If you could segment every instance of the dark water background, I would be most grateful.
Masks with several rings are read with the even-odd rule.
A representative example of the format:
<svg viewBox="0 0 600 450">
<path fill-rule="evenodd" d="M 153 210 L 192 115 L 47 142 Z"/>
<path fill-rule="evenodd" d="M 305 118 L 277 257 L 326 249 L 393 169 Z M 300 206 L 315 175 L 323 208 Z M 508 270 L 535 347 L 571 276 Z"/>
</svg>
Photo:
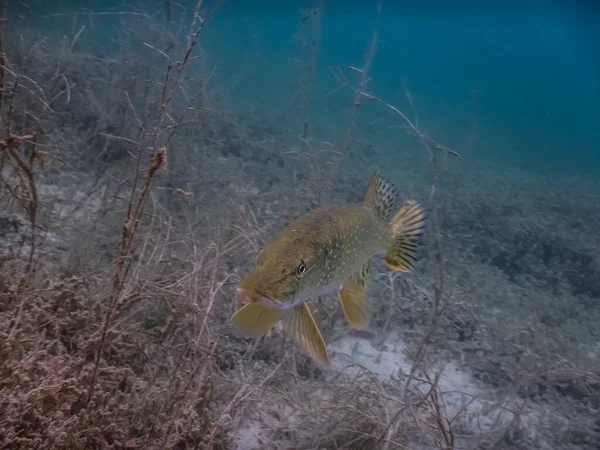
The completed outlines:
<svg viewBox="0 0 600 450">
<path fill-rule="evenodd" d="M 567 176 L 580 175 L 598 179 L 600 168 L 600 7 L 593 2 L 498 2 L 495 6 L 486 2 L 413 2 L 383 1 L 382 14 L 378 17 L 375 1 L 337 1 L 325 2 L 327 10 L 323 17 L 313 108 L 313 120 L 320 125 L 325 138 L 341 136 L 346 125 L 337 111 L 348 104 L 348 95 L 342 101 L 335 95 L 328 95 L 339 85 L 331 74 L 331 67 L 361 66 L 373 30 L 379 25 L 379 45 L 371 71 L 370 91 L 392 103 L 408 109 L 405 92 L 409 89 L 419 114 L 421 126 L 440 140 L 474 161 L 508 164 L 533 171 Z M 275 118 L 288 108 L 298 86 L 299 64 L 293 59 L 307 56 L 297 35 L 309 36 L 300 24 L 301 15 L 316 4 L 311 1 L 259 1 L 229 0 L 222 4 L 204 31 L 201 42 L 217 67 L 214 85 L 225 92 L 229 108 L 255 108 Z M 16 2 L 10 2 L 15 19 L 19 13 L 42 31 L 63 34 L 77 29 L 72 16 L 52 14 L 68 11 L 132 11 L 132 4 L 98 0 L 81 2 L 29 2 L 34 13 L 28 13 Z M 108 42 L 118 16 L 95 16 L 86 32 L 104 36 Z M 164 13 L 164 1 L 145 2 L 149 11 Z M 193 6 L 194 0 L 184 0 L 183 4 Z"/>
</svg>

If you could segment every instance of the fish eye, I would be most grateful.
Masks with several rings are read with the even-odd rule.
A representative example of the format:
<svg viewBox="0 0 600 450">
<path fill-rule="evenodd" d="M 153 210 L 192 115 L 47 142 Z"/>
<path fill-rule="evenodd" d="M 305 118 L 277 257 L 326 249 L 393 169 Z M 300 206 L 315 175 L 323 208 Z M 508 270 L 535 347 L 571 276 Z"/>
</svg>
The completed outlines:
<svg viewBox="0 0 600 450">
<path fill-rule="evenodd" d="M 296 273 L 297 277 L 301 277 L 305 274 L 306 270 L 306 265 L 303 260 L 298 266 L 296 269 Z"/>
</svg>

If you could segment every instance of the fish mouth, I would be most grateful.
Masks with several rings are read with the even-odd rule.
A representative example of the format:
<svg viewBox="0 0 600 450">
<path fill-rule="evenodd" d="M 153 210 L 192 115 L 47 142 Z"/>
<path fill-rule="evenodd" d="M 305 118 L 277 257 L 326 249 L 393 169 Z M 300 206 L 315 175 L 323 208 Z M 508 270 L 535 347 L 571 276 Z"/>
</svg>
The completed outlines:
<svg viewBox="0 0 600 450">
<path fill-rule="evenodd" d="M 238 286 L 236 289 L 237 295 L 244 301 L 248 303 L 255 303 L 257 299 L 258 295 L 257 294 L 254 290 Z"/>
<path fill-rule="evenodd" d="M 238 296 L 247 303 L 256 303 L 261 304 L 265 306 L 275 307 L 282 304 L 282 302 L 269 297 L 253 289 L 245 288 L 238 286 L 236 289 Z"/>
</svg>

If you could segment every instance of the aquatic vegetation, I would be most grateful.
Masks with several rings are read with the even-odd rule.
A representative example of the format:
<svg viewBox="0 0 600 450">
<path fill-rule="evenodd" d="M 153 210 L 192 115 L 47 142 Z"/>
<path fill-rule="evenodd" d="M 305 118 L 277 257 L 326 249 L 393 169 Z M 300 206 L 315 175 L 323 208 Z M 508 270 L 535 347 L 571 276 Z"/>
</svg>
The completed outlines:
<svg viewBox="0 0 600 450">
<path fill-rule="evenodd" d="M 346 70 L 331 69 L 339 89 L 327 95 L 330 123 L 309 112 L 321 95 L 315 64 L 327 24 L 322 10 L 298 17 L 299 33 L 309 45 L 301 59 L 304 94 L 289 103 L 310 109 L 283 117 L 259 108 L 234 111 L 236 79 L 227 81 L 203 48 L 203 33 L 220 11 L 198 0 L 191 8 L 165 1 L 159 11 L 85 12 L 69 17 L 57 36 L 30 25 L 29 18 L 2 21 L 0 176 L 0 449 L 138 448 L 161 449 L 274 449 L 515 448 L 596 449 L 600 440 L 600 380 L 597 293 L 600 185 L 595 181 L 524 175 L 518 170 L 499 171 L 450 148 L 428 130 L 427 119 L 416 120 L 420 100 L 407 89 L 407 104 L 398 106 L 371 89 L 371 67 L 379 34 L 376 26 L 361 64 Z M 279 231 L 299 222 L 312 209 L 363 201 L 365 180 L 376 166 L 398 183 L 400 203 L 413 198 L 429 211 L 428 227 L 418 246 L 419 263 L 409 272 L 391 271 L 380 258 L 370 259 L 368 330 L 361 329 L 367 314 L 345 314 L 334 294 L 314 295 L 309 305 L 327 346 L 330 367 L 319 366 L 276 325 L 258 339 L 240 337 L 230 318 L 243 306 L 235 290 Z M 337 100 L 344 104 L 343 128 L 333 125 Z M 102 46 L 105 28 L 117 45 Z"/>
</svg>

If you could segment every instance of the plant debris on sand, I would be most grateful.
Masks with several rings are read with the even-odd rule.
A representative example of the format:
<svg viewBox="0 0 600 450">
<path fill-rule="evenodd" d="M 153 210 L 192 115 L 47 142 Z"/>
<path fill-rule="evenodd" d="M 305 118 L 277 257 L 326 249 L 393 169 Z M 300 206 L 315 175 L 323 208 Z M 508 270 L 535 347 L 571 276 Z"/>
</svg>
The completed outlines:
<svg viewBox="0 0 600 450">
<path fill-rule="evenodd" d="M 501 176 L 486 168 L 450 164 L 455 152 L 435 142 L 398 108 L 369 91 L 369 69 L 376 52 L 376 29 L 362 68 L 334 72 L 342 87 L 334 94 L 347 102 L 348 128 L 333 145 L 319 140 L 309 114 L 321 28 L 319 7 L 298 21 L 307 44 L 300 120 L 275 121 L 262 114 L 230 113 L 212 83 L 217 73 L 202 48 L 202 31 L 218 12 L 198 0 L 187 11 L 171 2 L 159 13 L 77 14 L 64 38 L 40 35 L 23 18 L 5 22 L 7 4 L 4 0 L 0 39 L 0 449 L 386 449 L 596 449 L 600 444 L 600 377 L 598 336 L 598 237 L 593 227 L 600 219 L 600 185 L 576 180 L 527 180 L 518 173 Z M 278 327 L 257 341 L 237 336 L 228 319 L 240 306 L 233 289 L 265 243 L 289 221 L 317 205 L 360 200 L 366 160 L 369 166 L 385 166 L 404 193 L 427 205 L 433 216 L 414 273 L 390 273 L 374 263 L 369 289 L 374 309 L 370 332 L 350 332 L 334 296 L 310 300 L 331 349 L 332 369 L 322 370 L 288 343 Z M 424 146 L 428 162 L 424 170 L 396 166 L 375 156 L 390 130 L 361 124 L 361 102 L 376 104 L 411 130 L 401 139 Z M 95 20 L 114 18 L 112 39 L 119 44 L 107 52 L 92 39 Z"/>
</svg>

